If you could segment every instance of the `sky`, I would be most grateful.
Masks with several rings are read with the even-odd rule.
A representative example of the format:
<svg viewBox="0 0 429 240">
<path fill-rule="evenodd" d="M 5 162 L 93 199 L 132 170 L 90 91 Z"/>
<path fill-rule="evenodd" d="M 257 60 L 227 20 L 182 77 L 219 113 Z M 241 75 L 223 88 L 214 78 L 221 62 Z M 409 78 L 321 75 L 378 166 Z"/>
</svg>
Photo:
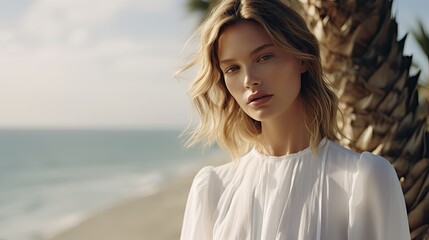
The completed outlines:
<svg viewBox="0 0 429 240">
<path fill-rule="evenodd" d="M 187 13 L 184 0 L 160 0 L 152 1 L 128 0 L 0 0 L 0 129 L 62 128 L 75 129 L 89 128 L 104 129 L 183 129 L 189 124 L 194 112 L 185 92 L 190 80 L 177 80 L 173 73 L 184 64 L 184 60 L 188 55 L 181 52 L 183 45 L 197 25 L 198 15 Z M 429 16 L 424 14 L 424 10 L 429 8 L 429 0 L 395 0 L 393 6 L 393 11 L 398 19 L 400 37 L 415 26 L 416 19 L 420 17 L 429 28 Z M 409 36 L 406 45 L 405 53 L 415 55 L 416 62 L 423 66 L 428 66 L 425 59 L 413 38 Z"/>
</svg>

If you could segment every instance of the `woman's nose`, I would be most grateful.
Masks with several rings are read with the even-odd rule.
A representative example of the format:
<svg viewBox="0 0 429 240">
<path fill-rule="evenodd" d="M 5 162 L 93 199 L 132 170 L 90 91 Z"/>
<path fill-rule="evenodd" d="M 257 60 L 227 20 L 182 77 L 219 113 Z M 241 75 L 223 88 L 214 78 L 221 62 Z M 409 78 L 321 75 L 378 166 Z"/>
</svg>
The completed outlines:
<svg viewBox="0 0 429 240">
<path fill-rule="evenodd" d="M 244 87 L 249 88 L 256 85 L 260 85 L 261 83 L 260 79 L 258 78 L 254 72 L 255 71 L 250 70 L 246 70 L 248 71 L 245 71 L 244 82 Z"/>
</svg>

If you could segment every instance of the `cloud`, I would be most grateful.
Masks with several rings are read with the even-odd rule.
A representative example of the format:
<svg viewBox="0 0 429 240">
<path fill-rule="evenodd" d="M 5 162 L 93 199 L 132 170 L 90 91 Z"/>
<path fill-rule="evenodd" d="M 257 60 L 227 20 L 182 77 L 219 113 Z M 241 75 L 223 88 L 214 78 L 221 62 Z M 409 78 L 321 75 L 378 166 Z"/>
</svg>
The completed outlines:
<svg viewBox="0 0 429 240">
<path fill-rule="evenodd" d="M 0 30 L 0 45 L 4 44 L 8 44 L 12 42 L 14 40 L 15 36 L 13 32 L 5 30 Z"/>
<path fill-rule="evenodd" d="M 100 25 L 105 24 L 126 9 L 132 9 L 140 11 L 144 14 L 148 12 L 160 11 L 168 5 L 168 0 L 159 0 L 155 3 L 152 1 L 126 0 L 93 0 L 89 1 L 85 0 L 41 0 L 35 2 L 28 10 L 22 21 L 21 28 L 22 33 L 27 36 L 43 42 L 63 41 L 65 39 L 72 39 L 76 38 L 76 31 L 84 32 Z"/>
<path fill-rule="evenodd" d="M 33 3 L 17 26 L 13 26 L 0 32 L 0 64 L 1 68 L 0 73 L 0 127 L 163 127 L 167 126 L 182 127 L 189 121 L 190 106 L 186 96 L 187 82 L 178 82 L 173 78 L 181 45 L 193 26 L 193 21 L 181 19 L 183 12 L 175 9 L 173 0 L 146 1 L 132 0 L 87 1 L 79 0 L 41 0 Z M 149 23 L 158 32 L 149 32 L 135 33 L 140 29 L 133 25 L 130 32 L 118 32 L 123 20 L 126 24 L 131 23 L 148 22 L 147 16 L 153 17 L 154 12 L 170 16 L 172 21 L 154 21 Z M 131 11 L 134 14 L 131 19 L 125 19 Z"/>
<path fill-rule="evenodd" d="M 176 60 L 172 51 L 177 44 L 173 44 L 168 41 L 149 41 L 123 37 L 119 38 L 107 38 L 98 44 L 83 46 L 56 44 L 45 45 L 34 48 L 17 44 L 9 45 L 9 50 L 0 55 L 0 64 L 2 68 L 0 75 L 2 86 L 0 90 L 0 109 L 4 109 L 0 115 L 0 126 L 19 126 L 57 127 L 84 126 L 100 127 L 131 126 L 138 127 L 147 126 L 184 126 L 188 120 L 189 107 L 185 93 L 186 83 L 178 83 L 173 77 Z"/>
</svg>

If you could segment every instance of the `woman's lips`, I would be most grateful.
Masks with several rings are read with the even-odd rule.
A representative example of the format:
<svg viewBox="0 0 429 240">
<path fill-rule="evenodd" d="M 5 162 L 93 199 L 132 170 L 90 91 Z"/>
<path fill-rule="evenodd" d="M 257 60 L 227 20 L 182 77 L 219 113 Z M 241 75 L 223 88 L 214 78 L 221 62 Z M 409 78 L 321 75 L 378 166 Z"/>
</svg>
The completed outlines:
<svg viewBox="0 0 429 240">
<path fill-rule="evenodd" d="M 249 102 L 249 105 L 255 107 L 259 107 L 264 105 L 270 101 L 272 97 L 272 95 L 267 95 L 257 98 L 254 99 Z"/>
</svg>

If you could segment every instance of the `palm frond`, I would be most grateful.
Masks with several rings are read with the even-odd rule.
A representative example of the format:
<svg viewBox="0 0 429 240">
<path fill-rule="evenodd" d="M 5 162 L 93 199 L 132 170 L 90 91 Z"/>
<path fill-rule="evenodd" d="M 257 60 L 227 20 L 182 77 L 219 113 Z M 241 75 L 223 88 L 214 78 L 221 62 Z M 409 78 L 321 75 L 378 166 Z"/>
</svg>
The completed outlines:
<svg viewBox="0 0 429 240">
<path fill-rule="evenodd" d="M 429 35 L 426 31 L 424 26 L 421 20 L 418 20 L 418 28 L 411 31 L 413 35 L 420 47 L 423 51 L 429 63 Z"/>
<path fill-rule="evenodd" d="M 200 22 L 203 22 L 208 16 L 208 15 L 213 7 L 214 7 L 222 0 L 187 0 L 187 8 L 189 12 L 193 13 L 197 13 L 201 14 Z"/>
</svg>

